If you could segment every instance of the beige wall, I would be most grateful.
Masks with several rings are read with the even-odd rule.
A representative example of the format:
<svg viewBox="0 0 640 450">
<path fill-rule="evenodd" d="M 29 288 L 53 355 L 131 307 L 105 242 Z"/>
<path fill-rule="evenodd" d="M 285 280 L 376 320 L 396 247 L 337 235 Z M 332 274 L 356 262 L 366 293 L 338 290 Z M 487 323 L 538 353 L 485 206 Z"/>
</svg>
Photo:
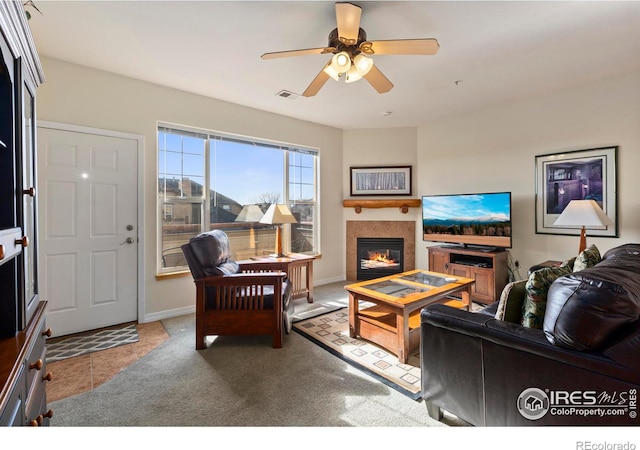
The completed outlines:
<svg viewBox="0 0 640 450">
<path fill-rule="evenodd" d="M 344 153 L 343 158 L 343 184 L 344 198 L 359 198 L 350 196 L 350 167 L 359 166 L 377 166 L 408 165 L 412 166 L 412 198 L 417 198 L 416 148 L 418 144 L 417 137 L 417 129 L 412 127 L 405 128 L 352 130 L 345 130 L 343 140 Z M 358 215 L 353 208 L 344 208 L 343 215 L 343 229 L 340 239 L 344 246 L 344 259 L 346 265 L 346 221 L 395 221 L 418 220 L 419 208 L 411 208 L 407 214 L 401 213 L 399 208 L 364 209 Z M 386 197 L 362 197 L 381 199 L 405 197 Z"/>
<path fill-rule="evenodd" d="M 344 276 L 344 266 L 335 262 L 342 262 L 344 250 L 343 242 L 332 237 L 343 235 L 343 221 L 334 219 L 342 215 L 342 166 L 342 131 L 332 128 L 260 111 L 104 72 L 43 57 L 42 61 L 47 81 L 38 90 L 38 120 L 49 121 L 143 135 L 145 140 L 144 171 L 144 207 L 145 227 L 142 237 L 145 247 L 145 316 L 149 321 L 186 312 L 194 305 L 195 292 L 191 277 L 158 281 L 155 276 L 157 243 L 156 236 L 157 158 L 156 139 L 156 120 L 319 148 L 321 156 L 321 197 L 323 213 L 320 226 L 322 231 L 322 258 L 316 262 L 314 274 L 318 282 L 336 280 Z"/>
<path fill-rule="evenodd" d="M 193 307 L 193 285 L 190 278 L 155 281 L 156 230 L 156 120 L 321 148 L 322 258 L 314 264 L 317 284 L 344 279 L 345 272 L 346 220 L 420 220 L 420 208 L 412 208 L 407 215 L 396 209 L 366 209 L 357 215 L 353 209 L 342 207 L 342 200 L 349 197 L 349 167 L 361 165 L 413 165 L 413 198 L 434 194 L 506 190 L 512 192 L 514 240 L 511 256 L 520 262 L 522 277 L 530 265 L 548 259 L 563 259 L 571 256 L 577 251 L 578 237 L 535 234 L 534 195 L 534 155 L 613 145 L 618 145 L 618 189 L 620 238 L 590 238 L 602 251 L 625 242 L 640 242 L 640 198 L 636 194 L 640 186 L 636 168 L 640 165 L 640 73 L 607 80 L 538 98 L 435 121 L 419 127 L 375 130 L 339 130 L 268 113 L 42 57 L 47 82 L 38 91 L 38 119 L 138 134 L 145 136 L 144 200 L 145 214 L 145 293 L 146 317 L 151 320 L 178 314 Z M 424 241 L 417 226 L 416 267 L 427 267 L 426 247 L 431 244 Z"/>
<path fill-rule="evenodd" d="M 601 251 L 629 242 L 640 242 L 640 179 L 637 169 L 640 165 L 640 72 L 575 88 L 550 95 L 433 122 L 420 127 L 418 133 L 418 191 L 420 195 L 491 191 L 512 191 L 513 247 L 510 255 L 521 264 L 520 274 L 525 277 L 528 266 L 549 259 L 566 259 L 577 253 L 579 237 L 575 236 L 543 235 L 535 233 L 535 156 L 557 152 L 618 145 L 618 208 L 619 238 L 588 238 L 588 244 L 596 244 Z M 418 267 L 427 267 L 427 252 L 419 250 L 416 260 Z"/>
<path fill-rule="evenodd" d="M 549 153 L 618 145 L 618 210 L 619 238 L 588 238 L 588 244 L 595 244 L 603 251 L 626 242 L 640 242 L 640 198 L 636 194 L 640 189 L 640 179 L 635 168 L 640 167 L 640 74 L 636 73 L 598 82 L 530 100 L 517 102 L 431 122 L 416 128 L 403 128 L 387 130 L 344 130 L 343 185 L 345 196 L 349 196 L 349 165 L 413 164 L 414 186 L 412 198 L 419 198 L 423 195 L 476 192 L 512 191 L 513 247 L 510 251 L 512 259 L 520 262 L 520 277 L 526 276 L 527 268 L 536 263 L 551 259 L 567 259 L 577 252 L 578 236 L 543 235 L 535 233 L 535 156 Z M 420 231 L 421 211 L 417 208 L 404 215 L 394 208 L 364 210 L 358 215 L 351 209 L 344 210 L 344 220 L 417 220 L 416 268 L 428 268 L 426 247 L 435 244 L 423 241 Z"/>
</svg>

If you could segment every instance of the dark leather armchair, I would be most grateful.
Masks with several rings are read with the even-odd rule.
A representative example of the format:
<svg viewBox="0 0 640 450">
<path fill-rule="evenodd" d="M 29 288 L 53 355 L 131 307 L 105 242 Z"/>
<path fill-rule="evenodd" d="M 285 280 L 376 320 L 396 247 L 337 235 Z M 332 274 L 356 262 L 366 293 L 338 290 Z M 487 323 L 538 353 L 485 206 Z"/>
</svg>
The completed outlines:
<svg viewBox="0 0 640 450">
<path fill-rule="evenodd" d="M 181 247 L 196 284 L 196 349 L 206 348 L 205 337 L 211 335 L 272 335 L 272 348 L 281 348 L 284 334 L 290 332 L 293 313 L 293 304 L 291 300 L 291 288 L 285 272 L 280 271 L 278 266 L 268 262 L 256 261 L 237 262 L 229 259 L 230 249 L 228 236 L 222 230 L 215 230 L 197 235 Z"/>
</svg>

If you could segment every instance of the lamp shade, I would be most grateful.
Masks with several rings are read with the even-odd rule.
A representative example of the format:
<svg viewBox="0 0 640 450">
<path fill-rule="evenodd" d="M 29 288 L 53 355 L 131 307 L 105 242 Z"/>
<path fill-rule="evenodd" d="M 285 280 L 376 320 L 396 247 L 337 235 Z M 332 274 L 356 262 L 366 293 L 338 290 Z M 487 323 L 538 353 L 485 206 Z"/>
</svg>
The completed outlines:
<svg viewBox="0 0 640 450">
<path fill-rule="evenodd" d="M 297 221 L 287 206 L 283 204 L 271 204 L 267 211 L 260 221 L 260 223 L 277 225 L 276 228 L 275 252 L 273 256 L 280 257 L 284 256 L 282 248 L 281 224 L 292 223 L 296 223 Z"/>
<path fill-rule="evenodd" d="M 283 204 L 271 204 L 267 211 L 259 222 L 266 224 L 276 224 L 295 223 L 297 222 L 295 218 L 287 206 Z"/>
<path fill-rule="evenodd" d="M 592 228 L 597 227 L 602 227 L 608 225 L 612 225 L 613 221 L 606 215 L 594 200 L 571 200 L 555 222 L 554 225 L 561 226 L 577 226 L 581 227 L 579 248 L 578 254 L 586 249 L 586 227 Z"/>
<path fill-rule="evenodd" d="M 236 217 L 235 222 L 259 222 L 264 215 L 260 207 L 256 204 L 249 205 L 245 205 L 238 216 Z"/>
<path fill-rule="evenodd" d="M 348 71 L 351 65 L 351 59 L 348 53 L 343 51 L 334 55 L 332 59 L 331 66 L 335 69 L 337 73 L 344 73 Z"/>
<path fill-rule="evenodd" d="M 353 64 L 349 69 L 346 75 L 345 82 L 350 83 L 359 80 L 364 76 L 368 74 L 371 69 L 373 65 L 373 60 L 360 53 L 353 60 Z"/>
<path fill-rule="evenodd" d="M 595 200 L 571 200 L 567 206 L 553 224 L 559 226 L 576 226 L 590 228 L 612 225 L 613 221 L 605 214 Z"/>
<path fill-rule="evenodd" d="M 324 72 L 336 81 L 339 81 L 340 75 L 336 70 L 331 63 L 331 59 L 325 66 L 323 70 Z"/>
<path fill-rule="evenodd" d="M 361 53 L 354 57 L 353 63 L 361 77 L 364 76 L 370 71 L 373 66 L 373 60 Z"/>
<path fill-rule="evenodd" d="M 349 83 L 357 81 L 361 79 L 362 77 L 358 71 L 355 65 L 352 65 L 350 69 L 348 71 L 345 78 L 345 83 Z"/>
</svg>

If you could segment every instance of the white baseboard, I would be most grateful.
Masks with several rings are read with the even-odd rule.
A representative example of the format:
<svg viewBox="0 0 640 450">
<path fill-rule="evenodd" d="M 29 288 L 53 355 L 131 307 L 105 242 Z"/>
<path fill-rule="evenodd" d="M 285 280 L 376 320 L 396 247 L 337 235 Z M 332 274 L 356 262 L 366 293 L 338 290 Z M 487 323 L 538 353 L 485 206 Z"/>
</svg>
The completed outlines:
<svg viewBox="0 0 640 450">
<path fill-rule="evenodd" d="M 337 277 L 329 278 L 321 280 L 314 280 L 314 286 L 318 286 L 346 280 L 346 276 L 339 276 Z"/>
<path fill-rule="evenodd" d="M 195 313 L 195 305 L 191 306 L 179 308 L 157 312 L 155 313 L 145 314 L 143 320 L 139 320 L 139 323 L 147 323 L 161 320 Z"/>
</svg>

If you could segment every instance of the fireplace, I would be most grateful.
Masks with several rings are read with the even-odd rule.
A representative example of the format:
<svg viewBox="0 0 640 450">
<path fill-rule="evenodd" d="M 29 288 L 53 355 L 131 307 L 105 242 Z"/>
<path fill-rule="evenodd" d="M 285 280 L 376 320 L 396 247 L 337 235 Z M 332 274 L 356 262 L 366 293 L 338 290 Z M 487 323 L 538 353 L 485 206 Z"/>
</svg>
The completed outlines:
<svg viewBox="0 0 640 450">
<path fill-rule="evenodd" d="M 403 270 L 407 271 L 415 269 L 415 258 L 416 248 L 415 244 L 416 236 L 416 220 L 400 221 L 356 221 L 348 220 L 346 224 L 346 256 L 345 260 L 346 274 L 346 280 L 354 282 L 358 280 L 357 269 L 359 265 L 359 257 L 357 257 L 357 239 L 362 237 L 373 238 L 401 238 L 404 240 L 403 255 Z"/>
<path fill-rule="evenodd" d="M 379 238 L 357 237 L 356 254 L 357 280 L 367 280 L 394 274 L 399 273 L 404 271 L 404 238 Z"/>
</svg>

